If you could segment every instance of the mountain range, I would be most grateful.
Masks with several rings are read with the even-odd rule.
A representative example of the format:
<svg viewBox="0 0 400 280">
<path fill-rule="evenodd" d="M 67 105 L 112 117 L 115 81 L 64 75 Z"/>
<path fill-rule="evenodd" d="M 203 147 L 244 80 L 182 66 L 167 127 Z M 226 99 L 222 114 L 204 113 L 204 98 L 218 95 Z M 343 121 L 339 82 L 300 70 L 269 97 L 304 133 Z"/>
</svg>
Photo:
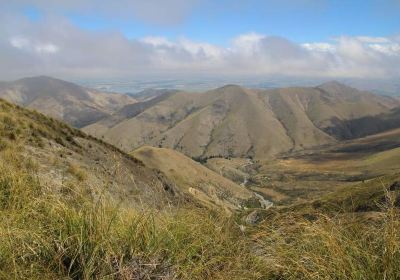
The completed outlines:
<svg viewBox="0 0 400 280">
<path fill-rule="evenodd" d="M 82 127 L 97 121 L 117 111 L 127 104 L 131 104 L 137 101 L 130 96 L 116 93 L 105 93 L 100 91 L 79 86 L 73 83 L 45 76 L 25 78 L 10 82 L 0 82 L 0 97 L 12 102 L 38 111 L 66 122 L 76 127 Z"/>
<path fill-rule="evenodd" d="M 20 105 L 0 99 L 0 278 L 29 279 L 196 279 L 308 279 L 327 275 L 337 279 L 399 279 L 399 247 L 400 167 L 400 144 L 399 99 L 375 95 L 332 82 L 315 87 L 303 87 L 262 90 L 230 85 L 203 93 L 189 93 L 178 91 L 146 91 L 134 98 L 118 94 L 97 92 L 49 77 L 38 77 L 2 84 L 2 96 Z"/>
<path fill-rule="evenodd" d="M 234 85 L 229 85 L 202 93 L 190 93 L 173 90 L 145 90 L 133 96 L 116 93 L 102 92 L 50 77 L 41 76 L 0 83 L 0 97 L 64 121 L 127 152 L 132 151 L 144 145 L 174 149 L 192 158 L 201 160 L 216 157 L 272 158 L 286 153 L 339 142 L 345 140 L 354 139 L 400 127 L 400 102 L 398 98 L 372 94 L 352 88 L 336 82 L 329 82 L 316 87 L 299 87 L 268 89 L 249 89 Z"/>
<path fill-rule="evenodd" d="M 0 149 L 20 147 L 18 153 L 27 159 L 34 158 L 36 173 L 41 183 L 47 186 L 53 191 L 60 191 L 65 181 L 71 180 L 77 183 L 83 181 L 93 189 L 90 190 L 99 193 L 109 193 L 116 200 L 122 199 L 131 204 L 139 207 L 143 204 L 157 208 L 163 207 L 168 204 L 176 205 L 183 204 L 187 201 L 210 208 L 226 209 L 227 214 L 242 208 L 250 201 L 254 202 L 259 200 L 252 191 L 231 181 L 177 152 L 170 150 L 145 147 L 129 155 L 111 145 L 90 136 L 59 121 L 45 116 L 40 113 L 22 108 L 0 99 L 0 118 L 1 122 L 0 133 Z"/>
<path fill-rule="evenodd" d="M 176 92 L 164 94 L 139 104 L 128 105 L 113 114 L 83 128 L 84 131 L 102 139 L 126 151 L 131 151 L 143 145 L 170 148 L 181 152 L 193 158 L 204 159 L 215 157 L 238 157 L 269 158 L 285 153 L 333 143 L 347 139 L 352 139 L 380 132 L 400 126 L 399 113 L 400 100 L 393 97 L 381 96 L 357 90 L 336 82 L 329 82 L 316 87 L 298 87 L 264 90 L 243 88 L 235 85 L 229 85 L 203 93 L 195 93 Z"/>
</svg>

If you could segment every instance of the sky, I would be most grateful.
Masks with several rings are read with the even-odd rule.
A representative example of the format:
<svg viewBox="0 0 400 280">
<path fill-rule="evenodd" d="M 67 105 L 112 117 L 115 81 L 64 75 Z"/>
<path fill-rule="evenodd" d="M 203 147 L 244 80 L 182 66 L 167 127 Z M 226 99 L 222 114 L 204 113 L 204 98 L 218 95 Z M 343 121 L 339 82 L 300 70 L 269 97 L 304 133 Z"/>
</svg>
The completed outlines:
<svg viewBox="0 0 400 280">
<path fill-rule="evenodd" d="M 281 76 L 286 77 L 325 78 L 400 79 L 400 0 L 182 0 L 57 0 L 0 0 L 0 80 L 4 80 L 36 75 L 49 75 L 65 78 L 98 79 L 139 78 L 153 79 L 170 78 L 176 79 L 210 77 L 262 77 Z"/>
</svg>

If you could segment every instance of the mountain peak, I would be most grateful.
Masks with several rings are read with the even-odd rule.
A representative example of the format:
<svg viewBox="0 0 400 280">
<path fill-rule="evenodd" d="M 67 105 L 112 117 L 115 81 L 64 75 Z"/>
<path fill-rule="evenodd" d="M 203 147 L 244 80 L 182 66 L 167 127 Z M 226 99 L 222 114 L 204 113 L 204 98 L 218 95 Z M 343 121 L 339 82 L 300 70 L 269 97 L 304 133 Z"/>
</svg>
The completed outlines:
<svg viewBox="0 0 400 280">
<path fill-rule="evenodd" d="M 119 94 L 110 94 L 103 92 L 96 91 L 96 96 L 88 89 L 73 83 L 48 76 L 35 76 L 23 78 L 12 82 L 7 82 L 0 90 L 0 97 L 15 103 L 32 108 L 56 118 L 63 120 L 74 126 L 79 127 L 87 125 L 113 113 L 130 104 L 137 101 L 125 95 Z"/>
<path fill-rule="evenodd" d="M 44 75 L 39 75 L 41 76 L 35 76 L 22 78 L 18 80 L 17 79 L 17 83 L 19 81 L 52 81 L 67 82 L 53 77 Z"/>
<path fill-rule="evenodd" d="M 325 82 L 318 86 L 319 87 L 325 87 L 329 86 L 340 87 L 347 87 L 346 85 L 336 80 L 333 80 Z"/>
<path fill-rule="evenodd" d="M 352 92 L 358 91 L 358 90 L 345 84 L 339 82 L 335 80 L 333 80 L 324 83 L 316 87 L 323 90 L 324 90 L 328 92 L 336 93 L 340 93 L 347 92 L 347 93 Z"/>
<path fill-rule="evenodd" d="M 227 89 L 231 90 L 234 89 L 243 90 L 243 87 L 239 85 L 235 84 L 227 84 L 223 86 L 218 89 Z"/>
</svg>

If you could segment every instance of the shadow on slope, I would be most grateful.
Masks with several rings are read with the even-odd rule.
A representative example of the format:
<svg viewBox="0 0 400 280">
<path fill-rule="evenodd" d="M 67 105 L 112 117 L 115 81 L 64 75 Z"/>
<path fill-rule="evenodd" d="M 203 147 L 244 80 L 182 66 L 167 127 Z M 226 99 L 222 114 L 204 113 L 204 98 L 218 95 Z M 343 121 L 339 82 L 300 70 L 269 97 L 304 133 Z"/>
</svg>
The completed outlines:
<svg viewBox="0 0 400 280">
<path fill-rule="evenodd" d="M 400 108 L 394 108 L 389 113 L 381 114 L 374 116 L 366 116 L 358 119 L 342 120 L 336 118 L 330 119 L 333 125 L 328 127 L 324 129 L 325 132 L 339 140 L 346 140 L 359 138 L 389 130 L 394 129 L 400 127 Z"/>
</svg>

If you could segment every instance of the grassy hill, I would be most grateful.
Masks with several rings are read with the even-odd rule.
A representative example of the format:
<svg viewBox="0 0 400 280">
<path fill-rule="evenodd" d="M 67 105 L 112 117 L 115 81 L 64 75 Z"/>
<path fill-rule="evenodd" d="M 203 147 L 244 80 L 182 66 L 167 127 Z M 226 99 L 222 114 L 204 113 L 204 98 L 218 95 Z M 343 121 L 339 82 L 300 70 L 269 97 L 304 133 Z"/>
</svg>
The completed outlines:
<svg viewBox="0 0 400 280">
<path fill-rule="evenodd" d="M 253 199 L 256 204 L 257 200 L 253 193 L 244 187 L 234 183 L 228 179 L 225 178 L 178 152 L 168 149 L 145 146 L 132 152 L 133 156 L 141 161 L 147 166 L 160 171 L 173 182 L 179 186 L 184 186 L 181 190 L 191 196 L 214 208 L 217 206 L 224 208 L 229 212 L 240 209 Z"/>
<path fill-rule="evenodd" d="M 233 220 L 224 213 L 212 212 L 180 195 L 181 184 L 171 182 L 157 171 L 147 167 L 143 162 L 60 122 L 40 114 L 0 100 L 0 279 L 205 279 L 256 279 L 261 277 L 264 268 L 260 260 L 249 251 L 248 240 L 240 238 L 240 230 Z M 219 178 L 225 183 L 229 183 L 227 179 Z M 218 177 L 209 171 L 207 175 Z"/>
<path fill-rule="evenodd" d="M 124 153 L 110 145 L 95 139 L 63 123 L 33 111 L 27 110 L 0 99 L 1 137 L 1 146 L 5 156 L 13 158 L 13 154 L 20 155 L 20 162 L 31 162 L 34 170 L 41 184 L 48 186 L 50 191 L 60 191 L 65 183 L 79 185 L 82 181 L 92 188 L 88 191 L 99 193 L 108 193 L 113 195 L 115 199 L 124 198 L 137 203 L 141 201 L 151 205 L 161 205 L 171 202 L 172 195 L 164 191 L 169 182 L 160 177 L 152 170 L 136 159 Z"/>
<path fill-rule="evenodd" d="M 141 148 L 130 156 L 112 146 L 89 136 L 58 121 L 0 100 L 0 279 L 7 279 L 350 279 L 398 279 L 400 275 L 400 230 L 398 205 L 399 175 L 395 174 L 360 183 L 350 188 L 343 188 L 307 202 L 264 209 L 248 209 L 228 216 L 222 211 L 187 202 L 185 191 L 178 197 L 179 189 L 185 190 L 206 182 L 215 187 L 217 198 L 231 202 L 231 197 L 219 197 L 218 190 L 237 190 L 232 194 L 247 199 L 249 192 L 175 151 L 148 147 Z M 243 161 L 234 162 L 233 167 L 245 165 Z M 363 142 L 370 144 L 378 140 L 374 139 Z"/>
<path fill-rule="evenodd" d="M 45 76 L 39 76 L 37 77 L 25 78 L 11 82 L 5 82 L 0 84 L 0 97 L 7 100 L 41 112 L 47 115 L 64 121 L 76 127 L 82 127 L 95 122 L 103 118 L 120 109 L 124 106 L 136 102 L 134 98 L 125 95 L 113 93 L 106 93 L 91 89 L 85 88 L 69 82 Z"/>
<path fill-rule="evenodd" d="M 0 101 L 3 109 L 0 113 L 4 124 L 3 131 L 5 138 L 1 140 L 1 145 L 7 148 L 12 147 L 14 152 L 16 146 L 22 148 L 19 152 L 29 160 L 34 160 L 38 176 L 44 184 L 56 189 L 61 188 L 64 182 L 69 180 L 84 181 L 93 188 L 97 187 L 96 192 L 103 192 L 115 195 L 116 199 L 123 199 L 129 203 L 151 205 L 161 208 L 168 204 L 182 203 L 189 199 L 194 203 L 225 209 L 230 212 L 240 208 L 253 197 L 252 192 L 213 172 L 183 155 L 173 151 L 164 149 L 160 150 L 148 147 L 129 155 L 110 145 L 96 139 L 66 125 L 54 119 L 48 118 L 38 113 L 21 108 L 5 101 Z"/>
<path fill-rule="evenodd" d="M 264 90 L 247 89 L 231 85 L 200 94 L 172 93 L 151 104 L 136 114 L 125 117 L 118 113 L 111 118 L 105 118 L 101 122 L 85 127 L 84 131 L 101 138 L 126 151 L 130 151 L 143 145 L 148 145 L 175 149 L 193 158 L 204 159 L 215 157 L 240 157 L 271 158 L 284 153 L 334 143 L 338 141 L 360 137 L 399 127 L 398 114 L 393 110 L 400 105 L 399 101 L 390 97 L 378 96 L 351 88 L 334 82 L 311 88 L 288 88 Z"/>
<path fill-rule="evenodd" d="M 277 209 L 273 212 L 263 213 L 267 217 L 262 223 L 252 230 L 252 235 L 257 244 L 260 251 L 270 252 L 264 260 L 275 268 L 275 279 L 398 279 L 400 275 L 398 268 L 400 263 L 399 236 L 398 232 L 400 228 L 399 217 L 399 174 L 387 177 L 383 177 L 356 185 L 351 188 L 347 187 L 319 198 L 312 202 Z"/>
<path fill-rule="evenodd" d="M 211 158 L 204 162 L 206 166 L 216 172 L 238 183 L 246 182 L 246 186 L 250 189 L 261 194 L 266 198 L 272 201 L 277 205 L 285 205 L 310 200 L 345 186 L 350 189 L 356 183 L 378 177 L 397 173 L 400 168 L 400 129 L 396 129 L 377 134 L 352 140 L 343 141 L 329 145 L 286 153 L 274 159 L 269 159 Z"/>
</svg>

